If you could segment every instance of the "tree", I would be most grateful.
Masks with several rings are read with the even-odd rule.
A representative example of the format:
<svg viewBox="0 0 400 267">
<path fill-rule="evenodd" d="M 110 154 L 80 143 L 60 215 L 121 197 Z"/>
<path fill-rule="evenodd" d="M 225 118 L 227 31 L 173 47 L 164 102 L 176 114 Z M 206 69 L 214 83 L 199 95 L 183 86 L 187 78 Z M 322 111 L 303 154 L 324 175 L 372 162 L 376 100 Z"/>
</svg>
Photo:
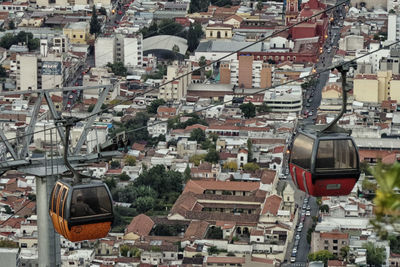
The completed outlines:
<svg viewBox="0 0 400 267">
<path fill-rule="evenodd" d="M 107 67 L 111 68 L 111 72 L 118 76 L 126 76 L 127 74 L 127 70 L 123 63 L 122 62 L 118 62 L 112 63 L 109 62 L 107 65 Z"/>
<path fill-rule="evenodd" d="M 147 197 L 139 197 L 135 202 L 136 209 L 141 213 L 144 213 L 148 211 L 153 208 L 155 204 L 155 200 L 154 198 L 150 196 L 145 196 Z"/>
<path fill-rule="evenodd" d="M 237 162 L 235 161 L 226 161 L 223 166 L 223 168 L 231 171 L 236 171 L 238 168 Z"/>
<path fill-rule="evenodd" d="M 176 54 L 180 52 L 179 46 L 175 45 L 172 47 L 172 51 Z"/>
<path fill-rule="evenodd" d="M 336 259 L 336 256 L 332 255 L 334 254 L 327 250 L 323 250 L 313 253 L 309 254 L 308 257 L 309 261 L 320 261 L 324 262 L 325 267 L 326 266 L 328 261 L 328 260 L 332 260 Z"/>
<path fill-rule="evenodd" d="M 382 266 L 382 265 L 385 261 L 386 255 L 385 248 L 383 247 L 377 247 L 371 242 L 367 242 L 369 243 L 365 243 L 363 246 L 367 251 L 367 264 L 370 266 Z"/>
<path fill-rule="evenodd" d="M 321 212 L 325 212 L 328 213 L 329 211 L 329 206 L 327 205 L 321 205 L 319 208 Z"/>
<path fill-rule="evenodd" d="M 0 78 L 6 78 L 7 77 L 7 73 L 5 69 L 1 64 L 0 67 Z"/>
<path fill-rule="evenodd" d="M 214 149 L 216 148 L 212 148 L 210 149 L 209 150 L 207 154 L 206 153 L 205 161 L 212 163 L 218 163 L 219 159 L 219 153 Z"/>
<path fill-rule="evenodd" d="M 212 239 L 223 239 L 223 233 L 221 228 L 219 227 L 213 227 L 209 228 L 209 229 L 207 233 L 207 238 Z"/>
<path fill-rule="evenodd" d="M 125 173 L 127 172 L 122 172 L 119 176 L 118 174 L 118 179 L 121 181 L 128 181 L 130 180 L 130 176 Z"/>
<path fill-rule="evenodd" d="M 190 163 L 194 163 L 195 167 L 196 166 L 200 165 L 200 162 L 204 160 L 205 160 L 205 158 L 207 154 L 202 154 L 198 155 L 194 155 L 190 157 L 189 161 Z"/>
<path fill-rule="evenodd" d="M 243 169 L 244 170 L 249 172 L 253 172 L 259 169 L 260 169 L 259 165 L 255 163 L 251 162 L 244 164 Z"/>
<path fill-rule="evenodd" d="M 241 104 L 239 108 L 240 108 L 246 119 L 251 118 L 256 116 L 256 109 L 254 104 L 250 102 L 249 103 L 243 104 Z"/>
<path fill-rule="evenodd" d="M 366 178 L 365 177 L 362 183 L 362 190 L 365 191 L 370 191 L 375 192 L 377 189 L 377 184 L 374 182 L 372 182 Z"/>
<path fill-rule="evenodd" d="M 219 254 L 219 251 L 217 247 L 216 246 L 212 246 L 208 248 L 207 251 L 209 255 Z"/>
<path fill-rule="evenodd" d="M 165 100 L 163 99 L 157 99 L 153 101 L 152 100 L 151 104 L 146 107 L 148 113 L 154 114 L 158 113 L 157 112 L 158 107 L 163 105 L 165 104 Z"/>
<path fill-rule="evenodd" d="M 186 182 L 191 179 L 191 170 L 189 166 L 189 164 L 188 163 L 185 169 L 184 174 L 184 175 L 183 177 L 185 182 Z"/>
<path fill-rule="evenodd" d="M 136 164 L 136 157 L 130 155 L 126 155 L 124 159 L 125 165 L 130 166 L 135 166 Z"/>
<path fill-rule="evenodd" d="M 92 112 L 95 106 L 95 104 L 90 104 L 87 111 L 90 113 Z"/>
<path fill-rule="evenodd" d="M 14 21 L 12 20 L 10 20 L 8 26 L 9 29 L 12 30 L 16 28 L 15 25 Z"/>
<path fill-rule="evenodd" d="M 111 169 L 117 169 L 121 167 L 121 166 L 119 161 L 113 160 L 111 163 Z"/>
<path fill-rule="evenodd" d="M 191 25 L 189 28 L 187 37 L 188 45 L 188 49 L 190 52 L 194 52 L 196 48 L 197 48 L 199 44 L 199 40 L 201 37 L 197 31 L 196 33 L 196 30 L 195 25 L 191 24 Z"/>
<path fill-rule="evenodd" d="M 372 171 L 373 174 L 377 182 L 378 186 L 374 200 L 375 207 L 374 211 L 376 216 L 371 222 L 373 224 L 380 235 L 387 235 L 387 226 L 393 227 L 395 231 L 400 231 L 398 224 L 400 220 L 400 196 L 397 192 L 397 189 L 400 188 L 400 179 L 397 178 L 400 177 L 400 163 L 397 162 L 389 167 L 382 164 L 378 164 Z"/>
<path fill-rule="evenodd" d="M 202 142 L 206 140 L 206 136 L 204 130 L 200 129 L 201 128 L 197 128 L 193 130 L 192 131 L 190 135 L 189 140 L 192 141 Z"/>
<path fill-rule="evenodd" d="M 99 10 L 99 13 L 102 15 L 107 16 L 107 12 L 105 8 L 103 7 L 102 6 Z"/>
<path fill-rule="evenodd" d="M 262 0 L 258 0 L 257 6 L 256 7 L 258 11 L 261 11 L 263 9 L 263 5 Z"/>
<path fill-rule="evenodd" d="M 205 57 L 203 56 L 201 56 L 198 63 L 199 63 L 199 67 L 202 69 L 200 69 L 201 77 L 201 81 L 205 81 L 204 80 L 205 67 L 207 63 Z"/>
<path fill-rule="evenodd" d="M 129 246 L 124 244 L 125 245 L 121 245 L 120 248 L 120 252 L 121 256 L 127 257 L 128 255 L 128 251 L 129 253 L 130 248 Z"/>
<path fill-rule="evenodd" d="M 248 161 L 251 162 L 253 162 L 254 159 L 253 158 L 252 144 L 252 140 L 250 139 L 248 139 L 247 142 L 248 157 Z"/>
<path fill-rule="evenodd" d="M 113 189 L 116 188 L 116 183 L 115 179 L 111 177 L 112 178 L 107 178 L 105 181 L 105 183 L 111 191 Z"/>
<path fill-rule="evenodd" d="M 264 101 L 263 104 L 259 106 L 257 106 L 257 109 L 256 107 L 258 113 L 265 113 L 270 111 L 271 110 L 269 106 L 267 106 L 267 105 Z"/>
<path fill-rule="evenodd" d="M 347 260 L 347 259 L 349 255 L 349 246 L 345 246 L 340 249 L 340 253 L 339 253 L 342 260 Z"/>
<path fill-rule="evenodd" d="M 6 205 L 5 208 L 5 213 L 8 214 L 13 214 L 13 212 L 9 205 Z"/>
<path fill-rule="evenodd" d="M 93 5 L 92 10 L 92 15 L 90 23 L 90 34 L 97 36 L 101 31 L 101 25 L 98 19 L 98 18 L 95 5 Z"/>
<path fill-rule="evenodd" d="M 189 9 L 188 13 L 193 13 L 206 11 L 209 5 L 210 1 L 208 0 L 191 0 L 190 2 Z"/>
</svg>

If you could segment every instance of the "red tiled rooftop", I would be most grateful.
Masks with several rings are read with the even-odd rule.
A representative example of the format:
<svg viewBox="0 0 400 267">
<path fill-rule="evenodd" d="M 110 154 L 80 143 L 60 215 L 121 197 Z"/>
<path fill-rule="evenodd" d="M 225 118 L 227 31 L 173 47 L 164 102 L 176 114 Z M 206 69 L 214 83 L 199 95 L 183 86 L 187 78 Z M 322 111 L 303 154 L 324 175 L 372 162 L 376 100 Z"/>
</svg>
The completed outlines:
<svg viewBox="0 0 400 267">
<path fill-rule="evenodd" d="M 184 191 L 185 192 L 192 192 L 197 194 L 201 194 L 206 190 L 218 190 L 239 191 L 254 191 L 258 189 L 261 183 L 257 182 L 248 182 L 226 181 L 220 181 L 198 180 L 190 180 L 186 185 Z"/>
<path fill-rule="evenodd" d="M 276 195 L 273 195 L 266 198 L 264 207 L 262 211 L 262 214 L 264 214 L 268 213 L 273 215 L 276 216 L 280 207 L 280 206 L 282 199 L 282 198 Z"/>
</svg>

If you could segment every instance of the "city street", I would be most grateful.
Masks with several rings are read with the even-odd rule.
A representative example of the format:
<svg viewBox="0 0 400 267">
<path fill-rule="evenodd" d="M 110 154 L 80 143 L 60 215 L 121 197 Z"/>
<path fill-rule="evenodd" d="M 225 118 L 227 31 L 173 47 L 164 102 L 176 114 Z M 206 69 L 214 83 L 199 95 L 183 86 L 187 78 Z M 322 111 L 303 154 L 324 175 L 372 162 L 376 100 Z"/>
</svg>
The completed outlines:
<svg viewBox="0 0 400 267">
<path fill-rule="evenodd" d="M 295 237 L 297 233 L 297 229 L 302 213 L 303 202 L 305 195 L 302 191 L 297 190 L 295 194 L 295 200 L 298 206 L 299 218 L 293 240 L 288 245 L 288 250 L 285 259 L 285 263 L 281 266 L 295 266 L 302 267 L 307 265 L 307 260 L 310 250 L 310 246 L 307 241 L 307 232 L 312 226 L 313 223 L 312 216 L 318 216 L 318 206 L 314 197 L 309 197 L 309 203 L 311 211 L 311 216 L 305 216 L 302 230 L 300 233 L 300 238 L 297 249 L 296 260 L 294 263 L 290 263 L 290 259 L 292 254 L 295 242 Z M 340 31 L 343 25 L 343 20 L 345 17 L 345 6 L 342 5 L 334 10 L 333 11 L 333 20 L 330 24 L 328 30 L 328 36 L 325 42 L 322 53 L 319 58 L 319 62 L 314 66 L 317 73 L 332 65 L 332 61 L 336 53 L 336 51 L 340 37 Z M 317 82 L 316 84 L 308 88 L 304 95 L 304 107 L 301 114 L 312 112 L 308 117 L 303 120 L 303 125 L 313 125 L 317 114 L 317 110 L 321 103 L 322 94 L 322 90 L 329 78 L 330 71 L 326 71 L 315 77 Z M 289 174 L 285 181 L 290 183 L 294 189 L 295 187 Z M 308 102 L 310 98 L 312 100 Z"/>
<path fill-rule="evenodd" d="M 319 58 L 319 62 L 315 66 L 316 71 L 319 72 L 327 67 L 332 66 L 332 61 L 335 55 L 338 46 L 338 42 L 340 38 L 340 31 L 342 27 L 343 23 L 341 17 L 345 18 L 345 8 L 343 5 L 335 9 L 339 12 L 333 11 L 333 17 L 334 19 L 331 23 L 328 30 L 328 37 L 325 42 L 322 53 Z M 321 102 L 322 94 L 322 90 L 325 86 L 329 78 L 330 70 L 325 72 L 321 73 L 316 77 L 317 83 L 316 85 L 310 87 L 305 94 L 304 105 L 304 109 L 302 110 L 302 114 L 307 111 L 313 112 L 309 117 L 303 120 L 304 125 L 310 124 L 314 124 L 314 121 L 317 115 L 317 110 Z M 309 108 L 306 106 L 310 98 L 311 100 Z"/>
</svg>

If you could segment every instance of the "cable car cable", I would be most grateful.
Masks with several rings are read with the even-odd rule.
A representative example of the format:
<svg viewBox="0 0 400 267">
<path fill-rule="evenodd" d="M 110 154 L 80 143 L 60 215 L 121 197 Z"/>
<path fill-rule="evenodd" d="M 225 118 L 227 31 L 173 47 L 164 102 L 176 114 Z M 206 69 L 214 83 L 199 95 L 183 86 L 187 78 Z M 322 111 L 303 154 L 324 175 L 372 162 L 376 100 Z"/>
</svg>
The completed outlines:
<svg viewBox="0 0 400 267">
<path fill-rule="evenodd" d="M 388 45 L 384 46 L 372 51 L 366 53 L 350 60 L 341 63 L 337 65 L 326 67 L 322 70 L 308 75 L 303 77 L 288 81 L 277 85 L 262 89 L 254 93 L 249 93 L 245 96 L 251 96 L 267 90 L 271 89 L 298 81 L 315 76 L 319 74 L 345 65 L 356 61 L 364 57 L 368 56 L 377 52 L 381 50 L 386 49 L 392 46 L 400 43 L 400 39 Z M 38 133 L 44 132 L 44 130 L 39 130 L 29 134 L 24 134 L 17 137 L 9 138 L 7 140 L 16 140 L 16 139 L 32 135 Z M 104 112 L 113 107 L 115 105 L 105 108 L 98 112 Z M 85 120 L 91 117 L 91 114 L 78 120 L 80 121 Z M 138 96 L 134 96 L 133 99 L 127 99 L 119 102 L 123 103 L 132 100 Z M 202 111 L 213 107 L 217 105 L 213 104 L 201 110 Z M 46 130 L 55 129 L 58 127 L 54 126 L 52 127 L 46 128 Z M 155 89 L 151 89 L 141 94 L 145 94 Z M 156 125 L 162 122 L 157 122 L 148 126 Z M 142 129 L 145 127 L 141 127 L 136 130 Z M 0 141 L 1 142 L 5 143 L 4 139 Z M 226 102 L 231 102 L 230 100 Z"/>
</svg>

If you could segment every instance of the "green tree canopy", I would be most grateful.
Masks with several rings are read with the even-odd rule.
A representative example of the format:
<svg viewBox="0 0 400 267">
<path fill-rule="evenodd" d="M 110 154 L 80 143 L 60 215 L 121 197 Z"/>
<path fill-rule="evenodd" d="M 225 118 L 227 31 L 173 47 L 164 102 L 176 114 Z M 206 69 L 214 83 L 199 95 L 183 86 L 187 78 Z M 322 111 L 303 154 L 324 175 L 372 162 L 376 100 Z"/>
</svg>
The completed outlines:
<svg viewBox="0 0 400 267">
<path fill-rule="evenodd" d="M 250 102 L 249 103 L 243 104 L 241 104 L 239 108 L 240 108 L 246 119 L 247 118 L 251 118 L 256 116 L 256 108 L 254 104 Z"/>
<path fill-rule="evenodd" d="M 123 76 L 123 77 L 127 75 L 127 70 L 123 63 L 121 62 L 117 62 L 113 63 L 109 63 L 108 62 L 107 67 L 111 68 L 112 73 L 113 73 L 118 76 Z"/>
<path fill-rule="evenodd" d="M 154 114 L 158 113 L 157 112 L 158 107 L 164 105 L 166 103 L 164 99 L 157 99 L 153 101 L 152 100 L 151 104 L 146 107 L 148 113 Z"/>
<path fill-rule="evenodd" d="M 249 162 L 249 163 L 244 164 L 243 169 L 246 171 L 253 172 L 259 169 L 260 169 L 259 165 L 253 162 Z"/>
<path fill-rule="evenodd" d="M 204 130 L 200 129 L 201 128 L 197 128 L 193 130 L 192 131 L 190 135 L 189 140 L 192 141 L 202 142 L 206 140 L 206 136 Z"/>
<path fill-rule="evenodd" d="M 373 242 L 368 242 L 363 245 L 363 249 L 364 247 L 367 251 L 367 264 L 370 266 L 378 266 L 376 267 L 382 266 L 382 265 L 385 261 L 386 255 L 385 248 L 383 247 L 376 247 Z"/>
<path fill-rule="evenodd" d="M 313 253 L 309 254 L 308 257 L 309 261 L 320 261 L 324 262 L 325 267 L 326 266 L 328 261 L 328 260 L 332 260 L 336 259 L 336 256 L 332 255 L 334 254 L 327 250 L 323 250 Z"/>
<path fill-rule="evenodd" d="M 205 161 L 212 163 L 218 163 L 219 159 L 219 153 L 214 149 L 216 148 L 210 148 L 208 152 L 205 157 Z"/>
<path fill-rule="evenodd" d="M 130 176 L 125 173 L 127 172 L 123 172 L 119 175 L 118 176 L 119 180 L 124 181 L 128 181 L 130 180 Z"/>
<path fill-rule="evenodd" d="M 195 166 L 198 166 L 199 165 L 201 161 L 205 160 L 207 154 L 202 154 L 198 155 L 194 155 L 190 157 L 189 161 L 190 163 L 194 163 Z"/>
<path fill-rule="evenodd" d="M 120 162 L 116 160 L 113 160 L 111 163 L 111 169 L 117 169 L 121 167 Z"/>
<path fill-rule="evenodd" d="M 98 18 L 95 5 L 93 5 L 92 10 L 92 15 L 90 23 L 90 34 L 93 34 L 97 36 L 101 31 L 101 25 L 98 19 Z"/>
<path fill-rule="evenodd" d="M 256 7 L 258 11 L 261 11 L 263 9 L 263 5 L 262 0 L 258 0 L 257 5 Z"/>
<path fill-rule="evenodd" d="M 127 155 L 124 157 L 124 161 L 125 165 L 130 166 L 135 166 L 136 164 L 136 157 L 130 155 Z"/>
<path fill-rule="evenodd" d="M 185 169 L 184 174 L 184 175 L 183 177 L 185 182 L 186 182 L 191 179 L 191 170 L 189 166 L 189 164 L 188 163 Z"/>
</svg>

